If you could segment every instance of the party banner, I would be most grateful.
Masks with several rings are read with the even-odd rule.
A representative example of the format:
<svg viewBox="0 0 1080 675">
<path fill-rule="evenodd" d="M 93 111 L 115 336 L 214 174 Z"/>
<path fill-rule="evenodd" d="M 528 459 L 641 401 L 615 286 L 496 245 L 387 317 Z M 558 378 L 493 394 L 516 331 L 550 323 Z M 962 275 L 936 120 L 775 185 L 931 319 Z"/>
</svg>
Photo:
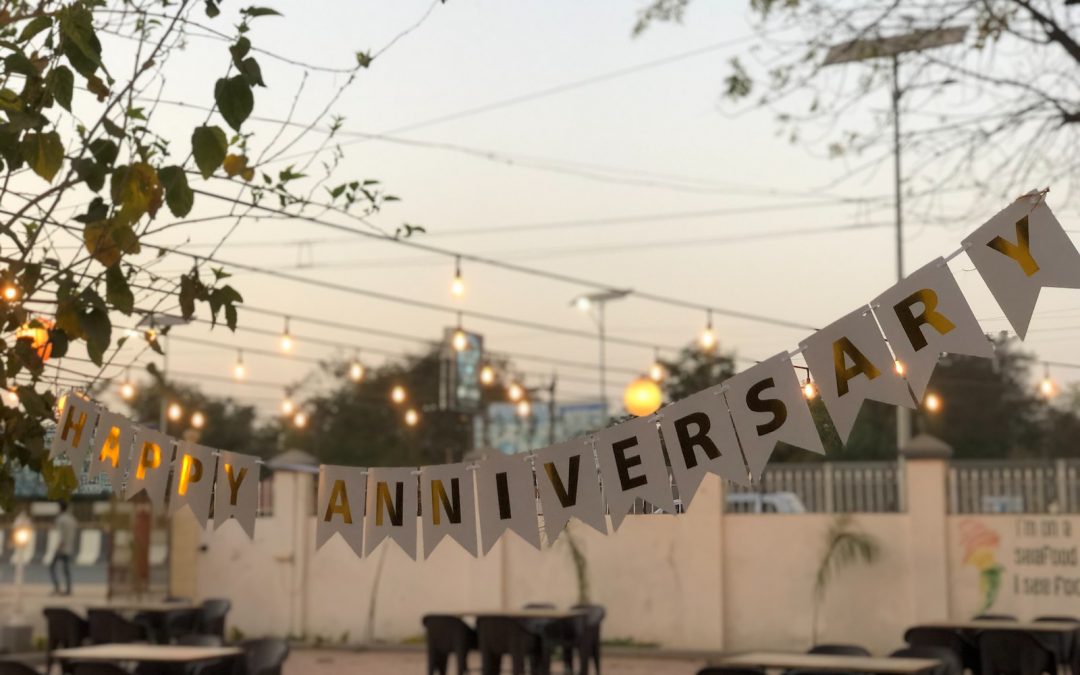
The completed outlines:
<svg viewBox="0 0 1080 675">
<path fill-rule="evenodd" d="M 607 534 L 607 526 L 597 467 L 591 444 L 586 438 L 578 438 L 537 451 L 534 456 L 536 482 L 542 506 L 546 536 L 549 545 L 553 544 L 573 516 L 603 534 Z"/>
<path fill-rule="evenodd" d="M 103 474 L 108 476 L 109 482 L 115 492 L 119 493 L 126 474 L 134 441 L 135 425 L 129 420 L 121 415 L 106 410 L 102 408 L 99 412 L 98 420 L 92 446 L 88 478 L 93 479 Z"/>
<path fill-rule="evenodd" d="M 728 379 L 726 397 L 750 472 L 756 480 L 760 478 L 777 442 L 784 442 L 820 454 L 825 452 L 789 355 L 784 351 Z"/>
<path fill-rule="evenodd" d="M 603 494 L 607 503 L 614 531 L 618 529 L 627 513 L 639 497 L 668 513 L 675 512 L 669 475 L 666 468 L 656 423 L 652 418 L 636 418 L 599 432 L 593 437 L 602 480 Z"/>
<path fill-rule="evenodd" d="M 527 456 L 496 453 L 487 456 L 480 462 L 475 471 L 482 551 L 486 555 L 506 530 L 513 531 L 537 549 L 541 548 L 537 515 L 533 472 Z"/>
<path fill-rule="evenodd" d="M 1001 211 L 963 240 L 964 248 L 1019 337 L 1024 340 L 1041 288 L 1046 287 L 1080 288 L 1080 255 L 1044 200 L 1044 193 L 1032 193 L 1021 198 Z"/>
<path fill-rule="evenodd" d="M 666 406 L 659 416 L 662 435 L 683 509 L 688 509 L 706 473 L 711 472 L 740 485 L 749 485 L 748 475 L 734 427 L 723 394 L 726 385 L 717 385 Z"/>
<path fill-rule="evenodd" d="M 169 515 L 173 515 L 186 504 L 198 521 L 201 527 L 205 528 L 208 520 L 215 472 L 215 451 L 210 448 L 187 441 L 180 441 L 178 445 L 173 468 L 173 479 L 170 491 Z"/>
<path fill-rule="evenodd" d="M 904 374 L 917 400 L 921 402 L 932 374 L 943 351 L 987 358 L 993 357 L 993 346 L 983 331 L 944 259 L 938 258 L 915 272 L 879 296 L 872 304 L 875 315 L 897 359 L 903 366 Z"/>
<path fill-rule="evenodd" d="M 51 444 L 49 458 L 55 459 L 66 454 L 77 477 L 82 473 L 86 455 L 90 447 L 99 408 L 92 402 L 77 395 L 73 390 L 63 396 L 64 403 Z"/>
<path fill-rule="evenodd" d="M 896 371 L 894 360 L 869 308 L 865 305 L 800 342 L 804 358 L 812 374 L 841 441 L 846 443 L 864 401 L 869 399 L 914 409 L 915 404 L 906 382 Z"/>
<path fill-rule="evenodd" d="M 381 542 L 388 537 L 394 541 L 412 558 L 416 559 L 418 499 L 417 469 L 413 467 L 401 468 L 380 468 L 369 468 L 369 485 L 367 495 L 367 519 L 365 541 L 365 554 L 370 555 Z"/>
<path fill-rule="evenodd" d="M 230 518 L 234 518 L 250 538 L 254 539 L 254 528 L 259 502 L 259 472 L 258 461 L 256 457 L 230 451 L 220 451 L 217 466 L 213 505 L 215 530 L 219 528 Z"/>
<path fill-rule="evenodd" d="M 336 533 L 342 537 L 358 557 L 363 557 L 364 518 L 367 484 L 367 470 L 359 467 L 328 465 L 320 465 L 316 505 L 316 534 L 315 543 L 317 551 Z"/>
<path fill-rule="evenodd" d="M 472 472 L 465 463 L 421 467 L 420 488 L 424 557 L 428 558 L 444 537 L 449 536 L 473 556 L 477 557 L 477 526 L 475 492 Z"/>
<path fill-rule="evenodd" d="M 124 490 L 124 498 L 128 501 L 144 490 L 155 510 L 162 510 L 165 506 L 165 500 L 174 447 L 174 441 L 170 436 L 150 428 L 139 426 L 136 430 L 133 443 L 133 451 L 129 461 L 128 476 Z"/>
</svg>

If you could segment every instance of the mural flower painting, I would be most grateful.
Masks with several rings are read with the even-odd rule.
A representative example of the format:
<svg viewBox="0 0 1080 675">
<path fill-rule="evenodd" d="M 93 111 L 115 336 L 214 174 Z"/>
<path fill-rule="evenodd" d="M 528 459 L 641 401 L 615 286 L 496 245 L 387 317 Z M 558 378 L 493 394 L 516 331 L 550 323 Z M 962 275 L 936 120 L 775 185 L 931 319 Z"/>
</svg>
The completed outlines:
<svg viewBox="0 0 1080 675">
<path fill-rule="evenodd" d="M 965 520 L 960 525 L 960 537 L 964 549 L 963 564 L 973 566 L 979 573 L 979 586 L 982 597 L 982 603 L 977 613 L 982 613 L 990 609 L 996 600 L 1000 589 L 1004 568 L 996 559 L 996 553 L 1000 543 L 1000 536 L 978 520 Z"/>
</svg>

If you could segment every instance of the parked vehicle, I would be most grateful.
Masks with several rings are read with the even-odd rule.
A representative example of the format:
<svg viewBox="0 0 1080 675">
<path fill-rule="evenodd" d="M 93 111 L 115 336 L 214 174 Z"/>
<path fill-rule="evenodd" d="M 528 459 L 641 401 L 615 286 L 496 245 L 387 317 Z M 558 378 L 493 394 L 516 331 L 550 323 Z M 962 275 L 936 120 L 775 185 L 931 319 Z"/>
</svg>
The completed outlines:
<svg viewBox="0 0 1080 675">
<path fill-rule="evenodd" d="M 806 513 L 806 508 L 799 496 L 792 492 L 773 492 L 769 493 L 749 492 L 741 493 L 728 493 L 726 499 L 728 512 L 741 513 L 774 513 L 793 514 Z"/>
</svg>

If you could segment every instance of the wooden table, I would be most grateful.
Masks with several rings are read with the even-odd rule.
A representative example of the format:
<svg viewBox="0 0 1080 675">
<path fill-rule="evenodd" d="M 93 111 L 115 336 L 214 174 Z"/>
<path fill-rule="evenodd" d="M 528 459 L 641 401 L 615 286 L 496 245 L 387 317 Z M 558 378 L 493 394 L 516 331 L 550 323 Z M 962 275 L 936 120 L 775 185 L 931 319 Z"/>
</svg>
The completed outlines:
<svg viewBox="0 0 1080 675">
<path fill-rule="evenodd" d="M 156 663 L 193 663 L 238 657 L 244 652 L 238 647 L 213 647 L 137 644 L 101 644 L 97 645 L 60 649 L 52 651 L 52 657 L 61 661 L 90 661 Z"/>
<path fill-rule="evenodd" d="M 712 664 L 724 667 L 759 667 L 773 669 L 789 669 L 875 673 L 894 675 L 912 675 L 928 671 L 940 666 L 941 662 L 935 659 L 913 658 L 891 658 L 814 654 L 806 654 L 760 651 L 727 656 Z"/>
</svg>

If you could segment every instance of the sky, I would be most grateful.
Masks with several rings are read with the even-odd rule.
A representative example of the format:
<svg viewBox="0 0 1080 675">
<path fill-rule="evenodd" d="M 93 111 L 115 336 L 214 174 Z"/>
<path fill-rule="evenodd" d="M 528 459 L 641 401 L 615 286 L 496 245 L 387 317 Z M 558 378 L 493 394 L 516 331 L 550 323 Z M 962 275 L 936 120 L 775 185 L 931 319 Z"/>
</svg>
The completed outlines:
<svg viewBox="0 0 1080 675">
<path fill-rule="evenodd" d="M 752 55 L 760 42 L 742 2 L 694 3 L 683 25 L 658 25 L 636 39 L 630 34 L 640 2 L 450 0 L 447 4 L 402 0 L 395 2 L 321 2 L 317 11 L 301 11 L 296 3 L 267 3 L 286 14 L 254 21 L 252 44 L 302 62 L 349 68 L 356 50 L 377 50 L 394 41 L 328 108 L 343 117 L 341 179 L 375 179 L 400 199 L 369 220 L 390 233 L 403 223 L 423 225 L 417 241 L 607 284 L 821 328 L 868 301 L 896 281 L 891 163 L 851 175 L 852 170 L 888 149 L 875 147 L 867 156 L 829 159 L 821 145 L 790 143 L 769 111 L 733 108 L 720 97 L 730 57 Z M 483 334 L 488 349 L 580 363 L 572 368 L 514 357 L 527 385 L 540 385 L 557 370 L 560 400 L 594 400 L 598 394 L 596 325 L 570 303 L 589 288 L 466 262 L 461 269 L 468 291 L 458 303 L 448 294 L 455 261 L 302 221 L 243 218 L 215 257 L 275 271 L 278 276 L 229 269 L 248 306 L 289 315 L 296 346 L 291 357 L 261 355 L 277 351 L 283 317 L 242 311 L 238 333 L 198 324 L 180 327 L 167 342 L 170 369 L 178 378 L 274 415 L 285 387 L 303 379 L 319 358 L 355 356 L 372 366 L 395 354 L 419 353 L 421 339 L 435 340 L 456 321 L 453 308 L 566 327 L 587 334 L 571 336 L 465 317 L 463 327 Z M 630 298 L 610 303 L 605 320 L 609 336 L 643 342 L 646 346 L 607 345 L 609 400 L 619 401 L 625 384 L 648 369 L 656 348 L 666 358 L 696 337 L 706 322 L 705 312 Z M 210 105 L 213 81 L 227 61 L 226 44 L 192 36 L 185 50 L 173 55 L 155 118 L 177 133 L 174 144 L 183 151 L 187 133 L 206 113 L 182 105 Z M 346 79 L 258 55 L 269 88 L 256 90 L 256 116 L 271 119 L 315 120 Z M 1080 297 L 1067 290 L 1045 289 L 1026 345 L 1042 359 L 1080 363 L 1071 348 L 1080 323 Z M 722 348 L 748 359 L 763 359 L 795 346 L 810 332 L 717 315 L 712 320 Z M 913 216 L 906 225 L 904 248 L 907 272 L 952 251 L 982 220 L 921 222 Z M 950 265 L 987 332 L 1006 328 L 1001 312 L 963 255 Z M 216 221 L 177 228 L 155 239 L 205 255 L 233 223 Z M 694 51 L 702 53 L 495 109 L 438 121 L 448 115 Z M 431 311 L 285 280 L 286 274 L 447 306 L 451 311 Z M 837 122 L 862 127 L 888 110 L 888 93 L 881 90 Z M 311 325 L 302 316 L 413 336 L 413 341 Z M 255 145 L 276 135 L 279 125 L 252 120 Z M 240 348 L 248 371 L 247 382 L 229 381 Z M 311 134 L 282 155 L 307 153 L 322 142 Z M 179 273 L 190 263 L 174 256 L 155 267 Z M 933 178 L 931 166 L 905 178 L 914 186 Z M 1057 204 L 1050 200 L 1068 229 L 1077 213 Z M 122 366 L 138 354 L 134 341 L 114 361 Z M 235 188 L 195 180 L 192 187 L 229 192 Z M 211 200 L 201 199 L 195 213 L 222 212 Z M 228 32 L 234 6 L 212 24 Z M 1006 205 L 991 200 L 979 212 L 984 219 Z M 105 49 L 130 50 L 128 41 L 109 39 Z M 149 359 L 145 354 L 130 367 L 133 379 Z M 1054 370 L 1055 377 L 1071 381 L 1079 371 Z M 392 140 L 356 138 L 355 133 L 389 135 Z M 327 219 L 361 229 L 361 224 L 331 215 Z M 307 337 L 349 346 L 313 344 Z"/>
</svg>

